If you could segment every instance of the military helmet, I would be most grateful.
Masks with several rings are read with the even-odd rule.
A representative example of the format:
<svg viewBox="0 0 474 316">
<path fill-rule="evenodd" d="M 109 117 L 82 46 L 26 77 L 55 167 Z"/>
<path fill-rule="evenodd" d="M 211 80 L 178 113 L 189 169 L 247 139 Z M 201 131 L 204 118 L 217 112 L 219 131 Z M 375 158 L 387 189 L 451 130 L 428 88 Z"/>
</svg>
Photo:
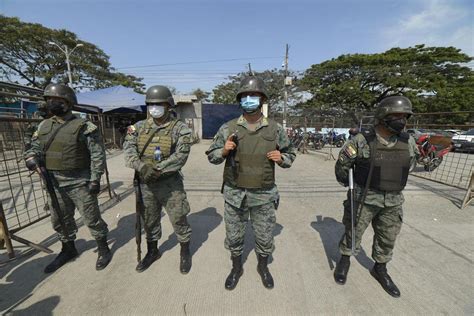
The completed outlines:
<svg viewBox="0 0 474 316">
<path fill-rule="evenodd" d="M 381 100 L 376 109 L 375 116 L 376 119 L 382 119 L 388 115 L 393 114 L 400 113 L 404 113 L 408 115 L 408 117 L 413 114 L 411 101 L 407 98 L 403 96 L 390 96 Z"/>
<path fill-rule="evenodd" d="M 43 97 L 46 101 L 48 97 L 56 97 L 64 99 L 68 101 L 70 105 L 76 105 L 77 103 L 77 99 L 75 93 L 73 89 L 65 85 L 59 84 L 50 84 L 45 88 L 44 92 Z"/>
<path fill-rule="evenodd" d="M 264 95 L 264 97 L 268 99 L 268 96 L 265 90 L 265 86 L 263 80 L 257 77 L 253 76 L 248 76 L 243 79 L 240 84 L 240 87 L 236 96 L 237 101 L 240 102 L 241 96 L 242 94 L 250 92 L 256 92 L 260 93 Z"/>
<path fill-rule="evenodd" d="M 149 88 L 146 93 L 146 99 L 145 101 L 147 104 L 152 103 L 166 103 L 170 104 L 171 108 L 175 106 L 174 100 L 171 91 L 165 86 L 160 85 L 156 85 Z"/>
</svg>

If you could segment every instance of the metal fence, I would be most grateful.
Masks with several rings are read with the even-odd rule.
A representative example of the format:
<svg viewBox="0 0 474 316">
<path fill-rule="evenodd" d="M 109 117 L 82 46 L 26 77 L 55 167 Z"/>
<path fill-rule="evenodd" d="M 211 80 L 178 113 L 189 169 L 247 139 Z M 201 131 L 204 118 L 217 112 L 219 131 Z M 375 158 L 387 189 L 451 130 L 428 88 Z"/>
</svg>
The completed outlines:
<svg viewBox="0 0 474 316">
<path fill-rule="evenodd" d="M 23 155 L 25 148 L 25 139 L 27 132 L 31 132 L 40 121 L 36 119 L 19 118 L 11 117 L 0 117 L 0 222 L 6 222 L 0 229 L 0 239 L 11 239 L 15 240 L 42 251 L 49 252 L 49 249 L 24 239 L 16 235 L 17 232 L 50 216 L 47 194 L 44 190 L 41 180 L 38 174 L 29 171 L 26 167 L 24 162 Z M 108 177 L 107 166 L 105 175 L 101 180 L 101 187 L 102 191 L 107 190 L 110 198 L 117 198 L 116 194 L 111 189 Z M 9 251 L 10 258 L 14 255 Z"/>
</svg>

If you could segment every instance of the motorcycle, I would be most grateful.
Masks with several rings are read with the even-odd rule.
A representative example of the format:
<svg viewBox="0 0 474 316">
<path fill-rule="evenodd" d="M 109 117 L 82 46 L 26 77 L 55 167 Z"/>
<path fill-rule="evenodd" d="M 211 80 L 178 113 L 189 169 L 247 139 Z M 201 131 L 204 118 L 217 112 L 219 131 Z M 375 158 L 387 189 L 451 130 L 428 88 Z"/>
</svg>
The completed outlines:
<svg viewBox="0 0 474 316">
<path fill-rule="evenodd" d="M 343 146 L 347 139 L 345 134 L 341 134 L 337 135 L 336 132 L 330 132 L 328 135 L 328 142 L 330 145 L 334 145 L 339 148 Z"/>
<path fill-rule="evenodd" d="M 423 166 L 425 171 L 432 171 L 436 169 L 443 161 L 443 157 L 451 151 L 453 145 L 446 146 L 439 148 L 430 142 L 430 135 L 421 135 L 416 142 L 420 153 L 420 155 L 417 160 L 413 162 L 410 168 L 410 172 L 414 169 L 417 163 Z"/>
<path fill-rule="evenodd" d="M 319 133 L 312 133 L 309 138 L 310 145 L 312 143 L 313 146 L 315 150 L 319 150 L 323 148 L 327 143 L 327 139 L 326 135 Z"/>
</svg>

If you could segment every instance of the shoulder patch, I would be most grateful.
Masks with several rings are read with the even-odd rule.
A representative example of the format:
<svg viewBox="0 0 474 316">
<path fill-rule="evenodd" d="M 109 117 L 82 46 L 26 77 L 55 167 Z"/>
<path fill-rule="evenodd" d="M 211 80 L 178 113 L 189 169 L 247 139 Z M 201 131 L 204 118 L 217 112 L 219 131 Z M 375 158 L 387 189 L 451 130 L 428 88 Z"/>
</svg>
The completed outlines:
<svg viewBox="0 0 474 316">
<path fill-rule="evenodd" d="M 132 135 L 136 133 L 136 129 L 134 125 L 129 125 L 131 126 L 128 126 L 127 130 L 127 134 Z"/>
<path fill-rule="evenodd" d="M 343 151 L 343 154 L 347 157 L 351 159 L 355 158 L 357 155 L 357 150 L 354 145 L 349 143 L 345 148 Z"/>
<path fill-rule="evenodd" d="M 33 133 L 32 138 L 32 140 L 36 140 L 38 136 L 38 131 L 37 130 Z"/>
<path fill-rule="evenodd" d="M 84 125 L 86 126 L 86 128 L 84 132 L 84 134 L 89 134 L 93 132 L 99 128 L 94 124 L 88 121 L 86 121 Z"/>
</svg>

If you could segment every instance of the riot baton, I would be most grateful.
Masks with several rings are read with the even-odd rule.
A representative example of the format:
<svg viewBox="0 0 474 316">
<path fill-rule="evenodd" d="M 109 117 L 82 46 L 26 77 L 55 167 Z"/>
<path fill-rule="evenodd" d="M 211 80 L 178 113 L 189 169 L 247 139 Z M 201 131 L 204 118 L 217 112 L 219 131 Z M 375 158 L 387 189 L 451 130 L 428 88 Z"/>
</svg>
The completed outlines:
<svg viewBox="0 0 474 316">
<path fill-rule="evenodd" d="M 48 171 L 45 167 L 39 166 L 36 169 L 46 187 L 46 189 L 50 196 L 53 210 L 54 210 L 58 218 L 61 228 L 63 235 L 66 239 L 69 236 L 64 219 L 64 215 L 60 207 L 59 201 L 55 191 L 53 183 Z"/>
<path fill-rule="evenodd" d="M 137 249 L 137 261 L 140 262 L 141 260 L 141 237 L 142 231 L 141 218 L 144 211 L 143 197 L 142 194 L 138 172 L 135 172 L 134 180 L 133 183 L 135 192 L 136 202 L 136 216 L 135 233 L 135 237 Z"/>
<path fill-rule="evenodd" d="M 355 219 L 356 213 L 354 209 L 354 189 L 353 172 L 353 168 L 349 169 L 349 185 L 350 201 L 351 221 L 351 251 L 353 256 L 355 256 L 355 237 L 356 239 L 355 232 L 355 224 L 356 226 Z"/>
</svg>

